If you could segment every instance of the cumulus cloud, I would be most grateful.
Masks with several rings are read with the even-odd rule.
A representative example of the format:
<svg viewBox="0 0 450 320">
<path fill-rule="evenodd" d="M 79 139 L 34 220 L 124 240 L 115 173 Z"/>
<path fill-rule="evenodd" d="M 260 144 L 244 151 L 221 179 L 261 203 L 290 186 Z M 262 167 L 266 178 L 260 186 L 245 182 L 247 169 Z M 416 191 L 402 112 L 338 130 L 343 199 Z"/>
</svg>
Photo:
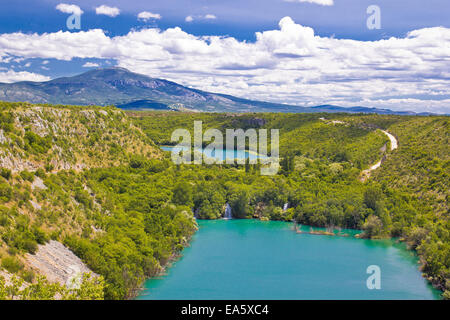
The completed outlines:
<svg viewBox="0 0 450 320">
<path fill-rule="evenodd" d="M 186 17 L 185 20 L 186 22 L 190 22 L 194 21 L 194 18 L 190 15 Z"/>
<path fill-rule="evenodd" d="M 153 19 L 158 20 L 162 18 L 161 14 L 149 12 L 147 11 L 143 11 L 138 14 L 138 20 L 147 21 L 151 19 Z"/>
<path fill-rule="evenodd" d="M 120 10 L 116 7 L 111 7 L 104 5 L 100 5 L 102 6 L 96 7 L 96 14 L 99 15 L 106 15 L 110 17 L 115 17 L 119 15 L 120 14 Z"/>
<path fill-rule="evenodd" d="M 0 72 L 0 82 L 3 83 L 9 83 L 21 81 L 35 81 L 39 82 L 46 81 L 50 80 L 50 77 L 45 76 L 38 74 L 25 71 L 22 71 L 18 72 L 11 70 L 9 70 L 5 72 Z"/>
<path fill-rule="evenodd" d="M 56 6 L 56 9 L 64 13 L 70 14 L 74 14 L 79 15 L 83 14 L 83 12 L 79 6 L 71 4 L 70 4 L 61 3 Z"/>
<path fill-rule="evenodd" d="M 203 17 L 206 19 L 208 19 L 213 20 L 218 18 L 213 14 L 207 14 Z"/>
<path fill-rule="evenodd" d="M 302 105 L 335 104 L 343 106 L 373 106 L 407 110 L 411 109 L 450 113 L 449 95 L 450 29 L 442 27 L 427 28 L 411 31 L 405 37 L 374 41 L 361 41 L 317 36 L 312 28 L 295 23 L 290 17 L 284 17 L 279 23 L 279 29 L 257 32 L 255 42 L 240 41 L 232 37 L 214 36 L 195 36 L 184 31 L 179 27 L 162 30 L 154 28 L 130 31 L 127 35 L 111 37 L 101 30 L 36 34 L 13 33 L 0 35 L 0 60 L 7 60 L 12 57 L 70 60 L 74 58 L 89 58 L 115 60 L 119 66 L 155 77 L 163 78 L 208 91 L 225 93 L 253 99 Z"/>
<path fill-rule="evenodd" d="M 0 35 L 0 57 L 4 57 L 8 60 L 8 56 L 18 56 L 26 58 L 37 58 L 48 59 L 53 58 L 60 60 L 69 61 L 75 57 L 84 58 L 94 58 L 103 55 L 102 51 L 106 51 L 110 50 L 111 43 L 111 39 L 106 36 L 103 30 L 97 29 L 93 30 L 76 32 L 60 31 L 54 33 L 32 34 L 26 34 L 19 32 Z M 100 48 L 104 45 L 104 49 Z"/>
<path fill-rule="evenodd" d="M 285 0 L 283 1 L 290 2 L 304 2 L 316 4 L 326 6 L 331 6 L 335 3 L 334 2 L 333 0 Z"/>
</svg>

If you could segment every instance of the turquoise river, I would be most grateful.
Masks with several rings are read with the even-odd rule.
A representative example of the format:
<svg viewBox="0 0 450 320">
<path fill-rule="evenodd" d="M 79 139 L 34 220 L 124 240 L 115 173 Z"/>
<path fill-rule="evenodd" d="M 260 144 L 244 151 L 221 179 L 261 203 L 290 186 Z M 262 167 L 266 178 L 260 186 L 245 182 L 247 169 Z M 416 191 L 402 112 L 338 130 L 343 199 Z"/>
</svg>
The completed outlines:
<svg viewBox="0 0 450 320">
<path fill-rule="evenodd" d="M 254 220 L 219 220 L 215 221 L 199 221 L 199 229 L 193 238 L 190 246 L 183 251 L 183 256 L 167 269 L 167 274 L 160 277 L 146 281 L 145 286 L 138 299 L 216 299 L 220 300 L 275 299 L 295 300 L 300 299 L 438 299 L 439 293 L 431 287 L 421 275 L 417 262 L 417 257 L 403 245 L 390 240 L 367 240 L 350 237 L 329 236 L 295 233 L 292 223 L 278 222 L 265 222 Z M 366 273 L 367 266 L 378 265 L 381 271 L 381 290 L 369 290 L 366 284 L 367 278 L 371 275 Z M 304 231 L 309 231 L 310 227 L 302 227 Z"/>
</svg>

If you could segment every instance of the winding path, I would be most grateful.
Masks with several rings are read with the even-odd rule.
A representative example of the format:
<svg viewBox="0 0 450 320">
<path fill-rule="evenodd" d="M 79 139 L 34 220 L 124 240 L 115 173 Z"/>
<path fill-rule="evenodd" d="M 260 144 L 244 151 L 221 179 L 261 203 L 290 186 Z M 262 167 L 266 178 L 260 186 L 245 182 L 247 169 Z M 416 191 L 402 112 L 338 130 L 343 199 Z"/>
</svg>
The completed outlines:
<svg viewBox="0 0 450 320">
<path fill-rule="evenodd" d="M 380 167 L 382 163 L 385 159 L 385 155 L 382 159 L 368 169 L 361 172 L 361 181 L 365 181 L 370 177 L 370 173 Z M 393 135 L 386 131 L 384 130 L 380 130 L 390 139 L 391 145 L 390 150 L 392 151 L 398 148 L 398 141 Z"/>
<path fill-rule="evenodd" d="M 386 158 L 385 154 L 382 159 L 376 163 L 372 165 L 369 169 L 363 170 L 360 174 L 360 179 L 363 183 L 364 182 L 369 178 L 370 178 L 370 173 L 380 167 Z M 384 133 L 389 139 L 391 143 L 390 146 L 390 151 L 392 151 L 398 148 L 398 141 L 395 136 L 394 136 L 388 132 L 380 129 L 380 131 Z M 337 120 L 328 120 L 322 117 L 318 119 L 328 124 L 334 124 L 332 125 L 341 124 L 348 126 L 349 124 L 345 122 Z"/>
<path fill-rule="evenodd" d="M 396 138 L 391 134 L 384 130 L 381 130 L 383 133 L 387 135 L 391 142 L 391 151 L 392 151 L 398 148 L 398 142 Z"/>
</svg>

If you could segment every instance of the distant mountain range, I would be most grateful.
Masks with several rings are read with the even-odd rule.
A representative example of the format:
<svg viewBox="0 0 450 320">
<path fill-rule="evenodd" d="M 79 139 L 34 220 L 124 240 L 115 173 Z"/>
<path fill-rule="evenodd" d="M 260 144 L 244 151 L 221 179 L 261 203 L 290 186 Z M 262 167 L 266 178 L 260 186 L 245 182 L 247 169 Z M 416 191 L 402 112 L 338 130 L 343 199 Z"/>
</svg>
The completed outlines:
<svg viewBox="0 0 450 320">
<path fill-rule="evenodd" d="M 312 107 L 307 107 L 250 100 L 223 94 L 212 93 L 186 87 L 170 81 L 154 78 L 144 75 L 131 72 L 123 68 L 114 67 L 92 70 L 76 76 L 59 78 L 44 82 L 33 82 L 27 81 L 8 84 L 0 82 L 0 100 L 9 101 L 24 101 L 34 103 L 41 103 L 75 105 L 115 105 L 121 109 L 140 110 L 150 109 L 163 110 L 198 111 L 209 112 L 290 112 L 301 113 L 324 112 L 370 113 L 412 115 L 417 113 L 407 111 L 399 112 L 386 109 L 359 107 L 346 108 L 332 105 L 324 105 Z"/>
</svg>

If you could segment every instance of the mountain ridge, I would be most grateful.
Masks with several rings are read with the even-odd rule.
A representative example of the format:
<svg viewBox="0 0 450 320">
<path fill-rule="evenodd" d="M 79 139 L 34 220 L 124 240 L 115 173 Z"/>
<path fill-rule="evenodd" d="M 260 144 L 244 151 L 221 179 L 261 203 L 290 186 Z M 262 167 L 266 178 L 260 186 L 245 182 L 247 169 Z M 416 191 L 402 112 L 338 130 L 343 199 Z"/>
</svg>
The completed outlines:
<svg viewBox="0 0 450 320">
<path fill-rule="evenodd" d="M 333 105 L 324 105 L 309 107 L 260 101 L 236 97 L 227 94 L 213 93 L 187 87 L 171 81 L 152 77 L 132 72 L 122 67 L 110 67 L 91 70 L 81 74 L 69 77 L 62 77 L 43 82 L 24 81 L 13 83 L 0 83 L 0 100 L 11 102 L 19 101 L 24 102 L 75 105 L 114 105 L 122 109 L 135 110 L 141 109 L 216 112 L 283 112 L 302 113 L 325 112 L 368 113 L 410 115 L 430 115 L 430 113 L 418 113 L 407 111 L 394 111 L 387 109 L 368 108 L 360 106 L 347 108 Z"/>
</svg>

